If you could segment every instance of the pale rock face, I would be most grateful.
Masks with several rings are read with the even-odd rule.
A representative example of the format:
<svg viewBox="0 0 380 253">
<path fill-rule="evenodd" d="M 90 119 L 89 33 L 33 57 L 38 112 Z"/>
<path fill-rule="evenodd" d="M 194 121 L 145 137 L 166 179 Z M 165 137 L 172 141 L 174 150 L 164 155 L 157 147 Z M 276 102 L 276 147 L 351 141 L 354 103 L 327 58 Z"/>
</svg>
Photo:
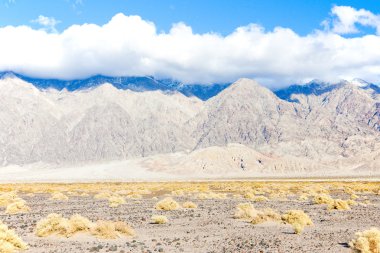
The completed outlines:
<svg viewBox="0 0 380 253">
<path fill-rule="evenodd" d="M 39 162 L 51 164 L 70 165 L 124 160 L 134 158 L 154 156 L 143 161 L 151 170 L 170 168 L 174 171 L 191 170 L 205 171 L 209 173 L 216 171 L 222 172 L 247 170 L 255 173 L 302 172 L 318 170 L 328 170 L 339 160 L 361 171 L 367 168 L 375 168 L 379 158 L 377 145 L 380 141 L 380 99 L 378 94 L 369 89 L 364 89 L 356 83 L 344 83 L 329 91 L 318 95 L 293 94 L 292 99 L 299 102 L 290 102 L 280 99 L 270 90 L 249 79 L 240 79 L 213 98 L 206 101 L 176 93 L 165 93 L 158 91 L 137 92 L 117 89 L 107 83 L 96 88 L 72 92 L 51 90 L 41 90 L 13 76 L 8 76 L 0 80 L 0 166 L 13 165 L 22 165 Z M 363 161 L 355 161 L 354 157 L 360 157 Z M 159 155 L 168 153 L 173 155 Z"/>
</svg>

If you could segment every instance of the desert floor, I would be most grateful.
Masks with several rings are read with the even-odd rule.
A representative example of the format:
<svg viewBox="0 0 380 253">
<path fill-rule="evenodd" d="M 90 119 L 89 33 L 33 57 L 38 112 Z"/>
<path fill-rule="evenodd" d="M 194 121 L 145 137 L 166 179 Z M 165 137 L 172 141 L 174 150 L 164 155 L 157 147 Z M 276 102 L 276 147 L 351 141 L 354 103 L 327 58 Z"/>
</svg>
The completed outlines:
<svg viewBox="0 0 380 253">
<path fill-rule="evenodd" d="M 25 213 L 5 214 L 5 207 L 0 207 L 0 220 L 16 233 L 29 247 L 25 252 L 71 252 L 234 252 L 352 252 L 348 244 L 355 236 L 356 232 L 366 230 L 372 227 L 380 227 L 380 196 L 378 192 L 380 184 L 359 182 L 352 183 L 297 183 L 293 182 L 283 183 L 225 182 L 219 183 L 186 183 L 166 184 L 162 183 L 154 184 L 143 183 L 135 185 L 123 184 L 93 184 L 84 186 L 79 184 L 60 185 L 0 185 L 0 192 L 17 192 L 18 197 L 24 199 L 31 210 Z M 51 213 L 57 213 L 69 218 L 72 214 L 80 214 L 92 221 L 101 220 L 121 220 L 127 222 L 136 231 L 136 236 L 113 239 L 99 239 L 85 233 L 78 233 L 69 238 L 56 235 L 45 237 L 36 237 L 36 223 Z M 256 209 L 271 208 L 281 214 L 292 209 L 305 210 L 315 225 L 306 227 L 302 234 L 295 234 L 289 224 L 278 222 L 270 222 L 254 225 L 247 221 L 233 218 L 237 204 L 251 202 Z M 314 204 L 312 196 L 326 191 L 333 199 L 349 199 L 352 194 L 357 195 L 357 205 L 348 210 L 328 210 L 327 204 Z M 155 209 L 156 202 L 166 197 L 171 197 L 179 203 L 191 201 L 197 204 L 197 208 L 191 209 L 180 208 L 176 210 L 164 211 Z M 93 196 L 102 192 L 113 193 L 124 197 L 126 202 L 116 207 L 109 207 L 108 199 L 98 199 Z M 151 216 L 156 214 L 164 215 L 170 220 L 165 224 L 151 224 Z M 244 196 L 247 191 L 253 191 L 257 195 L 269 197 L 267 201 L 255 201 Z M 68 200 L 51 200 L 51 192 L 61 192 L 68 196 Z M 310 195 L 307 200 L 299 200 L 300 195 L 306 193 Z"/>
</svg>

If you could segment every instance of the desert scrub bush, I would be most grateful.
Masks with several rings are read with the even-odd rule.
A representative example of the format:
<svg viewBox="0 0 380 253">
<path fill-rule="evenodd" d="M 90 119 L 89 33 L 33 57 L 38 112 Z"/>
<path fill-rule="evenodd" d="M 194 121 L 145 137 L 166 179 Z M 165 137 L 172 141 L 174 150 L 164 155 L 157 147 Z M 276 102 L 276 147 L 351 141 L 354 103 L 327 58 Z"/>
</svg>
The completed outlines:
<svg viewBox="0 0 380 253">
<path fill-rule="evenodd" d="M 203 192 L 198 194 L 198 199 L 225 199 L 227 198 L 227 194 L 225 193 L 206 192 Z"/>
<path fill-rule="evenodd" d="M 0 195 L 0 206 L 6 206 L 14 202 L 18 199 L 19 199 L 19 198 L 16 192 L 6 192 L 8 193 L 4 193 Z"/>
<path fill-rule="evenodd" d="M 315 205 L 316 204 L 326 204 L 330 205 L 333 204 L 334 200 L 333 199 L 330 195 L 324 194 L 320 194 L 315 196 L 313 201 Z"/>
<path fill-rule="evenodd" d="M 257 211 L 251 203 L 241 203 L 237 205 L 236 210 L 234 216 L 235 219 L 251 220 L 257 215 Z"/>
<path fill-rule="evenodd" d="M 272 209 L 268 208 L 262 210 L 258 210 L 256 216 L 255 215 L 251 221 L 252 224 L 258 224 L 266 222 L 273 221 L 278 222 L 276 221 L 281 221 L 281 215 Z"/>
<path fill-rule="evenodd" d="M 16 201 L 12 203 L 8 205 L 7 204 L 6 211 L 4 211 L 8 214 L 25 213 L 29 212 L 30 210 L 30 208 L 26 205 L 26 201 L 22 199 L 19 198 L 15 200 Z"/>
<path fill-rule="evenodd" d="M 175 210 L 181 207 L 180 206 L 173 198 L 167 197 L 160 201 L 155 205 L 155 209 L 160 210 L 170 211 L 171 210 Z"/>
<path fill-rule="evenodd" d="M 54 192 L 51 194 L 51 198 L 49 199 L 54 200 L 63 200 L 65 201 L 69 199 L 66 195 L 60 192 Z"/>
<path fill-rule="evenodd" d="M 124 198 L 120 196 L 112 196 L 108 199 L 109 201 L 109 207 L 113 207 L 113 208 L 117 207 L 122 204 L 125 204 L 126 203 Z"/>
<path fill-rule="evenodd" d="M 69 219 L 62 217 L 62 215 L 53 213 L 48 215 L 47 218 L 43 219 L 37 223 L 36 230 L 36 235 L 40 237 L 46 237 L 52 235 L 58 235 L 68 237 L 70 237 L 76 233 L 84 231 L 88 231 L 92 225 L 92 224 L 88 219 L 77 214 L 74 215 Z"/>
<path fill-rule="evenodd" d="M 183 208 L 194 209 L 192 208 L 197 208 L 197 205 L 194 203 L 190 201 L 186 201 L 188 202 L 184 202 L 182 205 Z"/>
<path fill-rule="evenodd" d="M 114 239 L 123 236 L 134 236 L 135 234 L 133 229 L 125 223 L 121 221 L 113 222 L 115 221 L 104 221 L 100 220 L 95 223 L 92 222 L 88 219 L 80 215 L 76 214 L 72 216 L 68 219 L 63 217 L 59 214 L 49 214 L 46 218 L 38 222 L 36 228 L 36 235 L 40 237 L 46 237 L 52 235 L 58 235 L 68 237 L 70 237 L 79 232 L 89 232 L 98 238 L 109 239 Z"/>
<path fill-rule="evenodd" d="M 120 221 L 115 222 L 111 221 L 98 220 L 92 227 L 91 230 L 91 234 L 96 237 L 102 239 L 115 239 L 119 238 L 123 236 L 134 236 L 135 234 L 134 230 L 128 225 L 124 222 Z"/>
<path fill-rule="evenodd" d="M 353 251 L 353 252 L 360 253 L 379 253 L 380 251 L 380 230 L 376 228 L 371 228 L 371 229 L 361 232 L 356 233 L 356 238 L 352 240 L 349 244 L 349 245 Z"/>
<path fill-rule="evenodd" d="M 298 234 L 302 233 L 302 232 L 306 226 L 310 226 L 314 224 L 313 223 L 309 216 L 302 210 L 289 210 L 283 215 L 282 215 L 281 219 L 285 222 L 289 224 L 293 227 L 295 233 Z"/>
<path fill-rule="evenodd" d="M 106 191 L 104 192 L 100 192 L 95 195 L 94 196 L 95 199 L 108 199 L 114 195 L 110 192 Z"/>
<path fill-rule="evenodd" d="M 349 202 L 347 200 L 335 199 L 334 198 L 333 202 L 328 205 L 328 210 L 349 210 L 351 209 L 349 205 Z"/>
<path fill-rule="evenodd" d="M 164 224 L 168 222 L 168 218 L 166 216 L 162 215 L 153 215 L 151 218 L 152 222 L 150 223 L 157 224 Z"/>
<path fill-rule="evenodd" d="M 19 237 L 18 237 L 14 231 L 9 229 L 5 224 L 0 221 L 0 252 L 3 253 L 13 253 L 22 250 L 26 250 L 28 247 L 26 243 L 22 241 L 23 240 Z"/>
</svg>

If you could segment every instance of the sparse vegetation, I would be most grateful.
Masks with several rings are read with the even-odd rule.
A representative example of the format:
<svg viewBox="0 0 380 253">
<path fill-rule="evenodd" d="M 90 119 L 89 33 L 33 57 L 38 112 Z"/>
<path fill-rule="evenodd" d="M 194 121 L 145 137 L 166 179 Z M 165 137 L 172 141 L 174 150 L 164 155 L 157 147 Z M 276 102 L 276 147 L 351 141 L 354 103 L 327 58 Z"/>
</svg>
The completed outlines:
<svg viewBox="0 0 380 253">
<path fill-rule="evenodd" d="M 93 235 L 99 238 L 108 239 L 113 239 L 123 236 L 121 235 L 131 236 L 135 235 L 133 229 L 123 222 L 104 221 L 100 220 L 95 223 L 93 223 L 88 219 L 77 214 L 72 216 L 68 219 L 63 217 L 59 214 L 51 214 L 47 216 L 47 218 L 42 220 L 37 223 L 36 231 L 36 235 L 40 237 L 46 237 L 52 235 L 58 235 L 66 237 L 70 237 L 74 235 L 79 232 L 86 232 L 90 231 L 92 235 Z"/>
<path fill-rule="evenodd" d="M 194 203 L 190 201 L 186 201 L 188 202 L 184 202 L 182 205 L 183 209 L 184 208 L 192 209 L 197 208 L 197 205 Z"/>
<path fill-rule="evenodd" d="M 9 229 L 7 225 L 6 225 L 0 221 L 0 252 L 3 253 L 13 253 L 22 250 L 26 250 L 28 247 L 26 243 L 18 236 L 16 234 L 14 231 Z"/>
<path fill-rule="evenodd" d="M 343 200 L 339 199 L 335 199 L 334 201 L 333 199 L 333 202 L 329 204 L 328 209 L 331 210 L 349 210 L 351 209 L 349 203 L 353 203 L 351 202 L 350 202 Z"/>
<path fill-rule="evenodd" d="M 234 218 L 238 219 L 251 220 L 257 215 L 257 211 L 251 203 L 241 203 L 237 205 L 236 210 L 234 216 Z"/>
<path fill-rule="evenodd" d="M 313 225 L 313 223 L 309 216 L 302 210 L 289 210 L 281 217 L 283 221 L 291 225 L 292 225 L 293 228 L 295 233 L 298 234 L 302 233 L 305 227 Z"/>
<path fill-rule="evenodd" d="M 8 206 L 7 204 L 6 211 L 4 211 L 8 214 L 26 213 L 29 212 L 30 208 L 27 205 L 25 200 L 18 198 L 14 200 L 16 201 L 12 203 L 11 202 Z"/>
<path fill-rule="evenodd" d="M 180 206 L 178 202 L 177 202 L 173 199 L 169 197 L 166 198 L 158 202 L 155 207 L 157 210 L 161 210 L 168 211 L 175 210 L 179 208 L 180 208 Z"/>
<path fill-rule="evenodd" d="M 352 240 L 349 244 L 351 248 L 354 252 L 361 253 L 379 253 L 380 251 L 380 230 L 377 228 L 371 228 L 371 229 L 361 232 L 356 233 L 356 238 Z"/>
<path fill-rule="evenodd" d="M 168 218 L 166 216 L 162 215 L 154 215 L 151 217 L 152 223 L 157 224 L 164 224 L 168 222 Z"/>
<path fill-rule="evenodd" d="M 115 222 L 109 221 L 99 220 L 92 226 L 91 230 L 91 234 L 98 238 L 103 239 L 114 239 L 125 236 L 135 236 L 135 233 L 133 229 L 128 225 L 124 222 L 120 221 Z"/>
<path fill-rule="evenodd" d="M 108 199 L 109 201 L 109 206 L 112 207 L 117 207 L 122 204 L 125 204 L 125 200 L 123 197 L 119 196 L 114 195 L 116 196 L 112 196 Z"/>
</svg>

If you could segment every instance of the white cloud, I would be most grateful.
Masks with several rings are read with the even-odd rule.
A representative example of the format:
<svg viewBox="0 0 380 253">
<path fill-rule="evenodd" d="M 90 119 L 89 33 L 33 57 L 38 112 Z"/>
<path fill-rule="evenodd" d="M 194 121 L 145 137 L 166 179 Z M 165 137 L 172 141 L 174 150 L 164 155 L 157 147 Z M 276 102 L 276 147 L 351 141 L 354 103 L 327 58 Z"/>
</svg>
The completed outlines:
<svg viewBox="0 0 380 253">
<path fill-rule="evenodd" d="M 331 21 L 327 20 L 323 23 L 334 32 L 340 34 L 351 34 L 360 32 L 357 26 L 358 24 L 363 26 L 372 27 L 376 29 L 378 34 L 380 33 L 380 16 L 376 15 L 371 12 L 364 9 L 360 9 L 358 10 L 353 8 L 349 6 L 333 6 L 331 13 L 333 17 Z"/>
<path fill-rule="evenodd" d="M 253 24 L 238 28 L 226 37 L 213 33 L 195 34 L 189 26 L 182 23 L 175 24 L 168 33 L 158 33 L 155 25 L 136 16 L 126 16 L 118 13 L 107 24 L 100 26 L 92 24 L 74 25 L 59 33 L 52 33 L 42 30 L 36 30 L 26 26 L 10 26 L 0 28 L 0 70 L 11 70 L 36 77 L 69 79 L 85 77 L 96 74 L 116 76 L 123 75 L 152 75 L 158 77 L 169 77 L 192 83 L 230 82 L 242 77 L 255 78 L 268 86 L 286 85 L 290 83 L 307 81 L 315 78 L 332 81 L 357 77 L 378 83 L 380 76 L 380 35 L 368 35 L 352 38 L 346 38 L 331 30 L 314 32 L 302 37 L 290 29 L 278 27 L 271 31 L 266 31 L 260 26 Z"/>
<path fill-rule="evenodd" d="M 42 26 L 48 31 L 57 33 L 56 26 L 56 25 L 60 23 L 61 22 L 57 20 L 53 17 L 48 17 L 41 15 L 39 15 L 37 19 L 31 21 L 31 22 L 36 23 L 37 23 Z"/>
</svg>

